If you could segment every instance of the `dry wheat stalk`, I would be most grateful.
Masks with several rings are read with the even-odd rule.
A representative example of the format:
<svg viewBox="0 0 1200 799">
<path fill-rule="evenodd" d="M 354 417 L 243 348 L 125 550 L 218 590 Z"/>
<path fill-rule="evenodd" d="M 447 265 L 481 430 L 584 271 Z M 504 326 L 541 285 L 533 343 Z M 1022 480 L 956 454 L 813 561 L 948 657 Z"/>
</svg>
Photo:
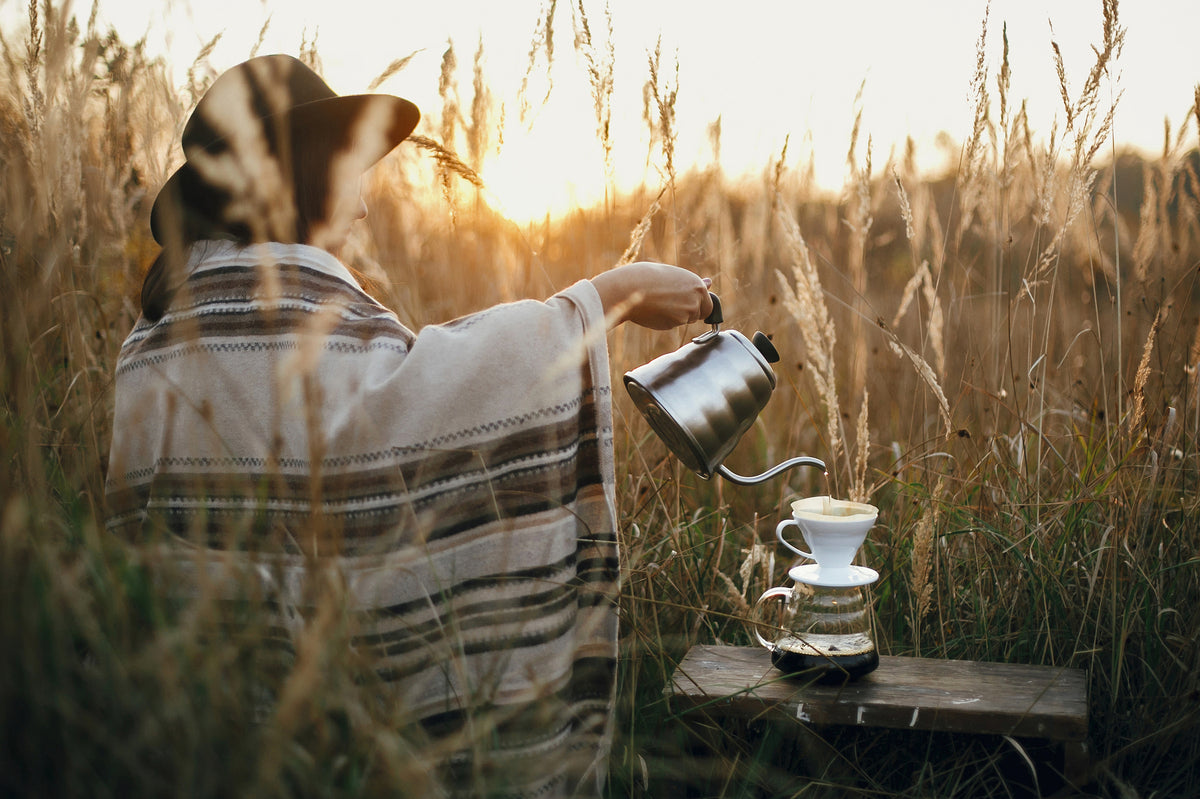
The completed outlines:
<svg viewBox="0 0 1200 799">
<path fill-rule="evenodd" d="M 863 331 L 862 299 L 867 291 L 866 258 L 868 235 L 873 224 L 872 205 L 872 137 L 868 136 L 864 161 L 861 167 L 853 165 L 854 177 L 853 197 L 848 207 L 847 224 L 852 232 L 852 245 L 848 251 L 846 266 L 855 294 L 855 313 L 851 320 L 850 333 L 853 349 L 851 354 L 852 374 L 850 389 L 851 397 L 864 393 L 867 380 L 867 361 Z"/>
<path fill-rule="evenodd" d="M 673 82 L 667 82 L 662 73 L 661 35 L 653 51 L 648 53 L 648 63 L 649 77 L 644 87 L 644 98 L 643 113 L 649 129 L 651 148 L 657 140 L 660 145 L 664 160 L 668 186 L 674 188 L 676 175 L 675 166 L 676 112 L 675 108 L 678 94 L 679 63 L 676 57 Z"/>
<path fill-rule="evenodd" d="M 1060 47 L 1056 41 L 1051 42 L 1059 88 L 1067 118 L 1065 131 L 1075 137 L 1066 179 L 1066 211 L 1050 243 L 1042 250 L 1033 273 L 1034 278 L 1044 275 L 1056 265 L 1065 235 L 1078 215 L 1086 206 L 1096 176 L 1091 164 L 1100 147 L 1108 140 L 1120 93 L 1107 105 L 1104 115 L 1097 119 L 1101 78 L 1110 71 L 1110 64 L 1118 58 L 1123 47 L 1125 30 L 1118 25 L 1117 0 L 1104 0 L 1103 45 L 1101 49 L 1093 48 L 1096 58 L 1078 97 L 1072 103 Z"/>
<path fill-rule="evenodd" d="M 868 136 L 866 152 L 862 168 L 854 166 L 854 201 L 850 207 L 851 211 L 848 223 L 851 229 L 855 233 L 856 247 L 865 249 L 865 243 L 873 223 L 871 190 L 872 186 L 872 137 Z M 864 259 L 860 256 L 859 261 Z"/>
<path fill-rule="evenodd" d="M 911 556 L 912 574 L 912 593 L 916 600 L 914 627 L 919 631 L 921 622 L 928 614 L 932 606 L 933 584 L 930 580 L 935 554 L 936 529 L 941 515 L 941 504 L 945 489 L 945 478 L 940 475 L 929 499 L 929 505 L 916 524 L 913 534 L 913 547 Z"/>
<path fill-rule="evenodd" d="M 314 31 L 311 40 L 308 37 L 306 28 L 302 33 L 301 42 L 298 51 L 298 58 L 313 70 L 319 74 L 324 73 L 323 64 L 320 57 L 318 45 L 319 30 Z"/>
<path fill-rule="evenodd" d="M 930 243 L 932 260 L 931 267 L 935 273 L 940 274 L 945 263 L 947 243 L 943 226 L 936 205 L 928 191 L 925 192 L 927 200 L 924 204 L 925 210 L 925 223 L 922 227 L 928 227 L 927 239 Z"/>
<path fill-rule="evenodd" d="M 265 41 L 266 35 L 270 26 L 272 17 L 269 15 L 261 27 L 255 42 L 252 46 L 247 58 L 253 58 L 258 55 L 261 48 Z M 98 2 L 93 8 L 96 9 L 100 6 Z"/>
<path fill-rule="evenodd" d="M 1067 118 L 1067 126 L 1069 130 L 1073 124 L 1073 105 L 1070 99 L 1070 93 L 1063 59 L 1060 47 L 1056 40 L 1051 39 L 1051 47 L 1061 98 Z M 1051 23 L 1051 33 L 1053 36 L 1053 27 Z"/>
<path fill-rule="evenodd" d="M 929 309 L 929 319 L 926 335 L 933 350 L 935 362 L 937 366 L 936 373 L 943 380 L 945 376 L 946 358 L 944 340 L 944 315 L 929 266 L 928 261 L 924 261 L 904 287 L 899 308 L 893 318 L 892 327 L 898 327 L 900 322 L 907 312 L 919 288 Z"/>
<path fill-rule="evenodd" d="M 1139 212 L 1139 227 L 1133 250 L 1134 278 L 1141 283 L 1148 277 L 1150 264 L 1157 253 L 1160 238 L 1158 204 L 1159 191 L 1155 176 L 1147 163 L 1143 170 L 1143 199 Z"/>
<path fill-rule="evenodd" d="M 825 304 L 820 278 L 798 225 L 781 203 L 777 203 L 776 217 L 782 230 L 792 265 L 792 282 L 781 272 L 776 273 L 782 293 L 784 306 L 798 323 L 806 346 L 806 358 L 812 378 L 825 409 L 827 426 L 826 431 L 831 462 L 836 460 L 842 451 L 841 415 L 837 389 L 835 353 L 836 339 L 835 329 Z"/>
<path fill-rule="evenodd" d="M 943 311 L 931 273 L 927 273 L 923 286 L 923 294 L 929 309 L 929 316 L 927 332 L 927 338 L 933 350 L 937 374 L 942 381 L 946 377 L 946 359 Z"/>
<path fill-rule="evenodd" d="M 203 78 L 197 75 L 205 67 L 208 58 L 222 38 L 223 34 L 219 33 L 203 45 L 190 65 L 186 73 L 186 84 L 190 100 L 190 106 L 194 106 L 208 89 L 213 79 L 213 75 L 211 69 L 204 69 L 205 74 Z"/>
<path fill-rule="evenodd" d="M 715 574 L 719 577 L 726 589 L 726 593 L 741 614 L 748 616 L 752 609 L 746 598 L 733 580 L 723 571 L 719 569 L 715 569 Z"/>
<path fill-rule="evenodd" d="M 868 502 L 870 497 L 866 481 L 870 449 L 869 418 L 869 392 L 864 389 L 862 402 L 857 422 L 855 439 L 856 453 L 854 473 L 850 496 L 851 501 Z"/>
<path fill-rule="evenodd" d="M 1001 128 L 1007 136 L 1008 128 L 1008 96 L 1011 85 L 1010 47 L 1007 32 L 1007 22 L 1002 24 L 1002 56 L 1000 69 L 997 75 L 997 88 L 1000 110 L 999 116 Z"/>
<path fill-rule="evenodd" d="M 460 160 L 456 154 L 431 138 L 419 135 L 410 135 L 406 141 L 412 142 L 417 147 L 430 153 L 440 168 L 454 174 L 467 181 L 477 188 L 485 188 L 485 184 L 480 175 L 469 166 Z"/>
<path fill-rule="evenodd" d="M 394 60 L 378 75 L 370 82 L 367 88 L 367 92 L 374 92 L 385 82 L 394 75 L 398 73 L 408 66 L 415 56 L 423 51 L 419 49 L 403 57 Z"/>
<path fill-rule="evenodd" d="M 1194 115 L 1198 133 L 1200 133 L 1200 84 L 1197 84 L 1195 90 L 1194 103 L 1192 109 Z"/>
<path fill-rule="evenodd" d="M 904 187 L 897 169 L 893 165 L 892 172 L 893 180 L 896 186 L 901 215 L 905 225 L 906 236 L 910 243 L 917 245 L 913 212 L 908 195 Z M 908 139 L 911 148 L 912 138 Z"/>
<path fill-rule="evenodd" d="M 929 275 L 929 265 L 927 261 L 923 261 L 921 265 L 905 285 L 898 308 L 891 323 L 891 327 L 898 327 L 908 310 L 923 282 Z"/>
<path fill-rule="evenodd" d="M 779 157 L 776 159 L 772 168 L 772 179 L 771 186 L 772 196 L 777 197 L 782 197 L 783 178 L 786 172 L 786 161 L 788 149 L 790 142 L 790 133 L 785 136 L 783 145 Z"/>
<path fill-rule="evenodd" d="M 761 567 L 768 581 L 772 579 L 774 568 L 774 557 L 775 547 L 755 541 L 753 541 L 749 549 L 741 550 L 746 556 L 739 567 L 738 572 L 742 582 L 742 598 L 748 599 L 754 571 L 756 567 Z"/>
<path fill-rule="evenodd" d="M 984 153 L 983 138 L 988 126 L 990 101 L 987 85 L 986 45 L 990 8 L 990 1 L 985 7 L 980 33 L 976 43 L 976 62 L 970 85 L 970 96 L 974 102 L 974 113 L 972 129 L 961 158 L 961 168 L 957 183 L 960 206 L 960 214 L 954 237 L 957 246 L 973 221 L 983 195 L 982 185 Z"/>
<path fill-rule="evenodd" d="M 855 117 L 850 134 L 850 140 L 847 152 L 846 163 L 847 168 L 853 173 L 857 168 L 856 148 L 862 122 L 862 96 L 865 89 L 865 78 L 859 85 L 854 99 Z"/>
<path fill-rule="evenodd" d="M 575 27 L 575 50 L 583 55 L 593 102 L 593 110 L 596 121 L 596 133 L 603 149 L 605 174 L 610 184 L 613 180 L 613 145 L 611 128 L 612 112 L 612 98 L 614 86 L 615 52 L 613 41 L 613 20 L 610 7 L 606 5 L 605 18 L 607 25 L 607 35 L 603 44 L 603 57 L 598 55 L 583 0 L 579 0 L 572 19 Z"/>
<path fill-rule="evenodd" d="M 481 35 L 473 63 L 472 100 L 470 110 L 470 116 L 466 130 L 467 155 L 474 170 L 478 172 L 483 169 L 483 160 L 490 145 L 493 128 L 492 119 L 495 104 L 494 97 L 484 78 L 484 68 L 485 62 L 483 40 Z"/>
<path fill-rule="evenodd" d="M 618 260 L 617 265 L 632 263 L 639 253 L 644 240 L 650 229 L 654 217 L 661 208 L 661 200 L 666 188 L 660 191 L 631 234 L 629 245 Z"/>
<path fill-rule="evenodd" d="M 937 401 L 939 412 L 943 422 L 943 433 L 949 437 L 953 429 L 948 401 L 933 370 L 924 358 L 909 346 L 903 343 L 883 320 L 879 319 L 877 324 L 887 337 L 889 348 L 898 356 L 907 358 L 923 381 L 934 394 Z"/>
<path fill-rule="evenodd" d="M 538 61 L 539 54 L 544 53 L 546 57 L 546 66 L 545 75 L 547 83 L 546 91 L 540 103 L 543 106 L 549 98 L 553 85 L 551 68 L 554 60 L 553 21 L 557 7 L 557 0 L 549 0 L 540 10 L 527 58 L 527 63 L 518 92 L 519 118 L 522 123 L 527 122 L 532 114 L 532 105 L 527 98 L 531 78 Z"/>
<path fill-rule="evenodd" d="M 43 63 L 43 28 L 39 25 L 38 4 L 37 0 L 30 0 L 28 8 L 30 31 L 25 67 L 28 95 L 25 101 L 25 112 L 31 133 L 35 138 L 38 134 L 45 115 L 45 98 L 39 80 L 39 70 Z"/>
<path fill-rule="evenodd" d="M 1089 125 L 1094 117 L 1096 106 L 1098 102 L 1101 79 L 1109 70 L 1109 64 L 1119 58 L 1125 39 L 1125 29 L 1119 26 L 1118 11 L 1118 0 L 1103 0 L 1103 32 L 1102 37 L 1103 49 L 1096 51 L 1096 59 L 1090 71 L 1076 104 L 1076 119 L 1083 117 Z"/>
<path fill-rule="evenodd" d="M 1134 405 L 1130 419 L 1129 428 L 1134 435 L 1139 437 L 1144 432 L 1145 414 L 1145 388 L 1151 372 L 1150 361 L 1158 331 L 1165 320 L 1168 306 L 1162 306 L 1156 314 L 1147 337 L 1137 371 L 1136 370 L 1132 394 L 1133 394 Z"/>
<path fill-rule="evenodd" d="M 438 84 L 438 93 L 442 103 L 440 126 L 440 138 L 445 148 L 453 150 L 460 116 L 460 106 L 456 76 L 457 59 L 452 40 L 448 42 L 442 56 Z M 444 196 L 453 207 L 453 194 L 448 165 L 434 152 Z"/>
</svg>

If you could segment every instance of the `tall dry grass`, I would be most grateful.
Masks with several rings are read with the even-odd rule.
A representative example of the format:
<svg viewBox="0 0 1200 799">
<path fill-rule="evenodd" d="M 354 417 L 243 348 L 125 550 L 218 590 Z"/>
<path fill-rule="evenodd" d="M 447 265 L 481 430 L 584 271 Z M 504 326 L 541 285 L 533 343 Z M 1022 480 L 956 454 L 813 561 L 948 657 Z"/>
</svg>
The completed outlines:
<svg viewBox="0 0 1200 799">
<path fill-rule="evenodd" d="M 469 90 L 446 68 L 440 109 L 430 109 L 415 146 L 402 148 L 377 169 L 368 192 L 372 213 L 348 255 L 407 324 L 419 326 L 519 296 L 539 296 L 626 259 L 665 259 L 714 277 L 731 328 L 765 330 L 783 354 L 775 397 L 729 461 L 744 472 L 804 451 L 830 461 L 829 483 L 800 472 L 749 490 L 701 480 L 675 463 L 622 396 L 616 399 L 624 560 L 622 667 L 611 794 L 654 795 L 664 774 L 692 782 L 699 795 L 790 795 L 829 786 L 885 796 L 1004 795 L 1032 782 L 1015 741 L 829 732 L 810 747 L 841 768 L 826 772 L 799 760 L 784 728 L 752 727 L 701 758 L 660 695 L 671 669 L 694 642 L 749 643 L 744 623 L 759 592 L 784 578 L 770 532 L 794 495 L 828 491 L 871 499 L 882 511 L 861 557 L 883 575 L 873 591 L 877 640 L 885 653 L 1053 664 L 1088 670 L 1095 791 L 1103 796 L 1186 796 L 1196 781 L 1200 607 L 1200 446 L 1200 316 L 1195 279 L 1200 261 L 1200 97 L 1179 98 L 1159 156 L 1142 161 L 1112 146 L 1110 82 L 1125 36 L 1112 0 L 1100 6 L 1094 63 L 1076 93 L 1057 59 L 1063 106 L 1057 121 L 1033 119 L 1009 87 L 1006 31 L 995 75 L 987 69 L 989 17 L 982 22 L 972 87 L 976 110 L 955 171 L 940 177 L 917 173 L 913 143 L 880 166 L 869 136 L 850 143 L 845 194 L 825 198 L 786 151 L 757 178 L 731 178 L 714 165 L 688 170 L 674 159 L 676 77 L 657 45 L 648 51 L 645 120 L 661 182 L 557 221 L 519 227 L 488 208 L 480 154 L 499 140 L 479 44 Z M 136 312 L 133 299 L 149 257 L 148 203 L 178 157 L 178 129 L 214 71 L 198 62 L 181 91 L 169 83 L 166 64 L 50 3 L 30 3 L 30 33 L 0 42 L 0 267 L 4 277 L 0 484 L 0 738 L 0 793 L 34 795 L 205 794 L 421 795 L 423 756 L 371 691 L 369 670 L 352 658 L 335 604 L 291 644 L 297 659 L 287 667 L 264 654 L 250 608 L 241 637 L 203 637 L 206 608 L 165 603 L 138 553 L 116 547 L 100 533 L 113 360 Z M 612 50 L 583 2 L 568 8 L 589 76 L 600 147 L 611 149 Z M 552 62 L 559 7 L 551 2 L 535 22 L 526 97 L 552 103 L 555 88 L 539 65 Z M 609 341 L 616 375 L 685 340 L 622 328 Z M 255 714 L 265 690 L 284 699 L 267 721 Z M 384 55 L 380 82 L 407 63 Z M 719 122 L 712 129 L 715 164 L 721 149 Z"/>
</svg>

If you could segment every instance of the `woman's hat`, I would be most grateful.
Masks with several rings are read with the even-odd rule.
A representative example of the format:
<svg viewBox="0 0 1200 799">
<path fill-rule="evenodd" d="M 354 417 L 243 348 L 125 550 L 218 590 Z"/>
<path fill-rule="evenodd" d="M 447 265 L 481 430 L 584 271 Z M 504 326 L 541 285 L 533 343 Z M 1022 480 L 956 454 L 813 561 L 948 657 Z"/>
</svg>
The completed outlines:
<svg viewBox="0 0 1200 799">
<path fill-rule="evenodd" d="M 338 95 L 315 72 L 298 59 L 283 54 L 255 57 L 223 73 L 201 98 L 180 136 L 186 162 L 170 177 L 158 195 L 151 210 L 151 231 L 161 246 L 172 230 L 219 230 L 228 225 L 265 225 L 264 230 L 276 230 L 267 214 L 293 215 L 294 203 L 279 203 L 279 197 L 291 197 L 294 155 L 319 156 L 325 163 L 310 168 L 338 170 L 338 177 L 357 177 L 410 135 L 421 117 L 413 103 L 388 94 Z"/>
</svg>

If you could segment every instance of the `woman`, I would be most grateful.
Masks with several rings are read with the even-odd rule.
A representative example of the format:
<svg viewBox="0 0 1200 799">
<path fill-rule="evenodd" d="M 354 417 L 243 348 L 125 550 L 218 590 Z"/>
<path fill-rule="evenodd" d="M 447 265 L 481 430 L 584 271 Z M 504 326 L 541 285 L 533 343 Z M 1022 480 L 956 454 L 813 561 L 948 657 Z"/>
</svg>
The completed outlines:
<svg viewBox="0 0 1200 799">
<path fill-rule="evenodd" d="M 419 113 L 407 100 L 383 95 L 337 96 L 316 74 L 294 58 L 278 55 L 252 59 L 222 75 L 202 98 L 182 134 L 186 162 L 167 183 L 153 206 L 151 228 L 163 250 L 143 284 L 142 315 L 122 349 L 117 368 L 115 421 L 108 482 L 111 531 L 131 539 L 168 541 L 174 550 L 198 554 L 191 572 L 206 585 L 229 564 L 250 564 L 263 581 L 271 604 L 303 612 L 317 565 L 335 564 L 361 628 L 352 646 L 369 655 L 412 719 L 444 746 L 439 771 L 449 787 L 542 796 L 598 793 L 602 785 L 615 673 L 617 564 L 610 386 L 605 327 L 627 321 L 661 330 L 700 320 L 712 310 L 706 281 L 679 267 L 647 263 L 621 266 L 546 299 L 506 304 L 413 334 L 365 292 L 336 257 L 353 222 L 366 213 L 358 191 L 361 174 L 413 131 Z"/>
</svg>

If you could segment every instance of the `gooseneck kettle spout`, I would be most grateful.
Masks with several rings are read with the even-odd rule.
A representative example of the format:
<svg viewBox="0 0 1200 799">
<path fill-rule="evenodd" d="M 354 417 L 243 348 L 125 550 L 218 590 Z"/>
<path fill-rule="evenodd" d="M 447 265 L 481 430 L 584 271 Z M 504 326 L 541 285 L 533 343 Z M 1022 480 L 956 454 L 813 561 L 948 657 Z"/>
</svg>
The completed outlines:
<svg viewBox="0 0 1200 799">
<path fill-rule="evenodd" d="M 713 312 L 705 320 L 712 328 L 681 347 L 625 374 L 624 382 L 632 400 L 657 435 L 682 462 L 706 480 L 715 473 L 738 485 L 754 485 L 801 464 L 826 470 L 823 460 L 806 456 L 791 458 L 756 476 L 741 476 L 721 465 L 768 402 L 777 382 L 770 365 L 781 358 L 767 335 L 757 331 L 752 340 L 737 331 L 720 331 L 723 317 L 719 298 L 713 293 Z"/>
<path fill-rule="evenodd" d="M 785 471 L 798 466 L 810 466 L 820 469 L 823 473 L 826 469 L 826 464 L 818 458 L 806 456 L 798 456 L 787 460 L 775 466 L 760 474 L 750 477 L 739 475 L 722 465 L 717 466 L 716 472 L 729 482 L 744 486 L 754 485 L 765 481 Z"/>
</svg>

